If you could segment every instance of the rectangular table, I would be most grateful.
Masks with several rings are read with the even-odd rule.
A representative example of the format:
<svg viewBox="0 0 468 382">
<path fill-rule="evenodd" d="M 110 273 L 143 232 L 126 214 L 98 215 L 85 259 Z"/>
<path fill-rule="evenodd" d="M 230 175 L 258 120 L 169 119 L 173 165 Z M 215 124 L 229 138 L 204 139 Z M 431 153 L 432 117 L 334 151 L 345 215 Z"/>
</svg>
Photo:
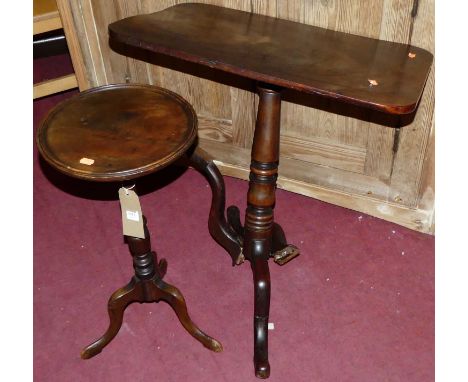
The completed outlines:
<svg viewBox="0 0 468 382">
<path fill-rule="evenodd" d="M 257 82 L 259 104 L 252 149 L 248 198 L 244 226 L 241 225 L 237 207 L 228 207 L 227 219 L 241 246 L 240 253 L 232 243 L 232 237 L 216 238 L 229 252 L 235 264 L 241 264 L 245 258 L 250 261 L 254 280 L 254 356 L 255 372 L 258 377 L 265 378 L 271 373 L 268 358 L 268 322 L 270 299 L 270 278 L 268 260 L 272 256 L 278 264 L 284 264 L 299 253 L 297 247 L 287 244 L 282 228 L 274 222 L 273 213 L 279 155 L 281 99 L 281 89 L 289 89 L 312 94 L 332 100 L 395 115 L 409 114 L 415 111 L 423 91 L 433 59 L 432 53 L 414 46 L 383 41 L 324 29 L 279 19 L 211 5 L 190 3 L 175 6 L 156 13 L 131 17 L 109 24 L 110 42 L 216 69 Z"/>
</svg>

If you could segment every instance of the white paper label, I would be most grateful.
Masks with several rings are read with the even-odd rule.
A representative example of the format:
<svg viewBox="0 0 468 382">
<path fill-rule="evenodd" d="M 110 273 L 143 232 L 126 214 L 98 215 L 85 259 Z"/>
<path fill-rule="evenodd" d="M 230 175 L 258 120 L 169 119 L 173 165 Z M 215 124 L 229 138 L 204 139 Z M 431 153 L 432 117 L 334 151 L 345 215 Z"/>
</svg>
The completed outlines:
<svg viewBox="0 0 468 382">
<path fill-rule="evenodd" d="M 79 162 L 82 164 L 89 165 L 89 166 L 93 164 L 95 161 L 93 159 L 87 158 L 83 157 L 85 158 L 81 158 Z"/>
<path fill-rule="evenodd" d="M 119 190 L 119 196 L 121 207 L 122 218 L 123 234 L 129 236 L 140 238 L 145 238 L 143 222 L 143 216 L 138 196 L 136 194 L 133 190 L 122 187 Z"/>
<path fill-rule="evenodd" d="M 127 219 L 130 220 L 139 222 L 140 220 L 138 211 L 133 211 L 127 210 L 126 213 Z"/>
</svg>

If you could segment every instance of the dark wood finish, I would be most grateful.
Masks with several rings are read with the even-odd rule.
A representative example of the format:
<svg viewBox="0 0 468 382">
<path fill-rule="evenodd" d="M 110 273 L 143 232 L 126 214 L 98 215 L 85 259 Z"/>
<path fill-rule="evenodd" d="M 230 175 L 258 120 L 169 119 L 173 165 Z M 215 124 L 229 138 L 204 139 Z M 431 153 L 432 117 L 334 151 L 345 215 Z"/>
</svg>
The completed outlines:
<svg viewBox="0 0 468 382">
<path fill-rule="evenodd" d="M 267 378 L 270 373 L 268 358 L 268 322 L 270 299 L 270 280 L 268 264 L 269 257 L 273 257 L 278 264 L 283 265 L 299 255 L 298 248 L 287 243 L 284 232 L 280 225 L 273 222 L 273 213 L 279 152 L 280 93 L 270 89 L 259 87 L 260 100 L 254 147 L 252 154 L 252 162 L 245 227 L 240 223 L 240 213 L 238 207 L 230 206 L 225 217 L 225 188 L 222 176 L 213 162 L 194 152 L 183 161 L 184 165 L 189 165 L 204 175 L 210 184 L 213 196 L 209 219 L 209 229 L 212 236 L 231 256 L 233 265 L 241 265 L 246 258 L 250 261 L 253 273 L 255 302 L 254 315 L 254 360 L 256 377 Z"/>
<path fill-rule="evenodd" d="M 221 245 L 231 256 L 233 265 L 239 265 L 245 260 L 242 250 L 242 244 L 243 240 L 242 235 L 238 234 L 227 222 L 225 214 L 225 187 L 223 178 L 219 170 L 213 162 L 205 160 L 200 154 L 199 156 L 195 150 L 191 155 L 187 156 L 184 161 L 185 165 L 191 166 L 199 172 L 206 178 L 210 185 L 212 193 L 212 201 L 209 216 L 209 220 L 208 225 L 210 233 L 217 243 Z"/>
<path fill-rule="evenodd" d="M 334 31 L 270 17 L 211 5 L 190 3 L 177 5 L 156 13 L 131 17 L 109 25 L 110 40 L 130 46 L 200 64 L 255 80 L 347 102 L 360 106 L 395 114 L 406 114 L 414 111 L 421 96 L 433 58 L 432 54 L 425 50 L 409 45 L 383 41 Z M 376 80 L 379 85 L 371 86 L 369 80 Z M 409 53 L 416 54 L 412 59 Z"/>
<path fill-rule="evenodd" d="M 227 220 L 225 214 L 225 188 L 222 176 L 213 162 L 205 159 L 201 153 L 194 152 L 178 162 L 192 167 L 205 176 L 211 186 L 212 200 L 208 226 L 212 236 L 231 256 L 233 265 L 241 265 L 247 257 L 250 262 L 253 273 L 255 302 L 254 315 L 254 360 L 256 377 L 267 378 L 270 373 L 268 358 L 268 322 L 270 299 L 270 281 L 268 260 L 271 256 L 281 266 L 300 254 L 298 248 L 287 243 L 284 232 L 280 225 L 273 222 L 273 213 L 279 152 L 280 93 L 271 89 L 259 87 L 260 100 L 254 147 L 252 154 L 252 162 L 245 227 L 240 223 L 240 213 L 238 207 L 230 206 L 227 211 Z"/>
<path fill-rule="evenodd" d="M 86 91 L 60 104 L 49 113 L 38 130 L 36 138 L 40 153 L 52 166 L 70 176 L 96 181 L 111 181 L 133 179 L 161 169 L 185 155 L 196 137 L 197 118 L 192 108 L 183 98 L 167 90 L 147 85 L 110 85 Z M 108 302 L 109 325 L 104 335 L 82 350 L 81 357 L 87 359 L 99 354 L 120 331 L 126 306 L 134 302 L 156 302 L 163 300 L 170 304 L 184 328 L 196 339 L 209 349 L 218 352 L 222 351 L 221 344 L 200 330 L 190 318 L 184 298 L 177 288 L 162 281 L 168 265 L 164 259 L 158 263 L 156 252 L 151 250 L 150 236 L 144 217 L 145 239 L 126 236 L 126 240 L 133 258 L 134 276 L 128 284 L 114 292 Z M 214 165 L 194 155 L 190 159 L 209 180 L 213 191 L 213 201 L 210 217 L 210 229 L 216 236 L 217 240 L 238 255 L 242 252 L 234 231 L 230 232 L 230 228 L 224 217 L 224 185 L 221 175 Z M 82 157 L 94 159 L 93 165 L 79 164 Z"/>
<path fill-rule="evenodd" d="M 153 14 L 131 17 L 108 25 L 111 46 L 124 46 L 183 60 L 253 80 L 258 83 L 259 103 L 251 156 L 250 178 L 244 227 L 241 223 L 238 207 L 230 206 L 224 218 L 224 198 L 217 201 L 217 211 L 210 220 L 217 221 L 217 241 L 226 248 L 235 263 L 238 242 L 242 248 L 242 254 L 251 264 L 254 282 L 254 354 L 255 374 L 261 378 L 267 378 L 271 372 L 268 357 L 268 321 L 270 301 L 270 277 L 268 261 L 271 256 L 282 266 L 300 253 L 295 246 L 288 245 L 282 228 L 275 222 L 273 213 L 279 156 L 281 89 L 291 89 L 395 115 L 408 114 L 415 111 L 421 96 L 433 58 L 432 54 L 414 46 L 383 41 L 333 31 L 274 18 L 210 5 L 190 3 L 178 5 Z M 224 194 L 224 186 L 203 163 L 195 167 L 213 178 L 212 191 Z"/>
<path fill-rule="evenodd" d="M 208 226 L 212 236 L 231 256 L 233 265 L 241 265 L 247 257 L 250 262 L 253 273 L 255 302 L 254 315 L 254 360 L 256 377 L 267 378 L 271 372 L 268 360 L 268 322 L 270 299 L 270 281 L 268 259 L 271 257 L 282 266 L 300 254 L 298 248 L 287 243 L 284 232 L 280 225 L 273 221 L 273 214 L 279 153 L 279 138 L 281 95 L 276 90 L 265 87 L 258 87 L 260 99 L 254 142 L 245 226 L 241 225 L 239 208 L 231 205 L 227 210 L 227 220 L 225 214 L 225 188 L 222 176 L 213 162 L 206 159 L 196 151 L 182 158 L 178 163 L 191 166 L 205 176 L 211 186 L 212 200 Z"/>
<path fill-rule="evenodd" d="M 81 355 L 82 359 L 88 359 L 100 353 L 118 333 L 121 327 L 125 308 L 133 302 L 156 302 L 163 300 L 171 305 L 180 321 L 189 334 L 209 349 L 216 352 L 222 352 L 222 346 L 219 342 L 207 335 L 195 325 L 188 314 L 185 300 L 178 289 L 166 283 L 162 279 L 166 271 L 167 263 L 163 258 L 158 265 L 156 252 L 151 250 L 150 235 L 144 218 L 145 239 L 126 236 L 130 251 L 133 257 L 133 263 L 135 275 L 127 285 L 113 293 L 108 302 L 108 310 L 110 321 L 109 326 L 104 335 L 82 350 Z"/>
<path fill-rule="evenodd" d="M 267 378 L 270 373 L 270 366 L 268 360 L 268 323 L 270 299 L 270 276 L 268 264 L 268 260 L 272 252 L 273 209 L 275 204 L 275 192 L 279 158 L 281 96 L 276 90 L 265 87 L 259 87 L 259 104 L 251 157 L 250 178 L 244 229 L 244 255 L 250 261 L 254 280 L 254 360 L 256 377 Z"/>
<path fill-rule="evenodd" d="M 45 160 L 60 171 L 68 175 L 88 180 L 101 181 L 127 180 L 151 173 L 170 164 L 184 154 L 193 143 L 197 132 L 197 117 L 191 105 L 178 95 L 170 91 L 147 85 L 130 85 L 121 84 L 100 87 L 86 91 L 57 105 L 46 117 L 37 134 L 37 145 L 41 154 Z M 80 164 L 82 157 L 94 160 L 92 165 Z"/>
</svg>

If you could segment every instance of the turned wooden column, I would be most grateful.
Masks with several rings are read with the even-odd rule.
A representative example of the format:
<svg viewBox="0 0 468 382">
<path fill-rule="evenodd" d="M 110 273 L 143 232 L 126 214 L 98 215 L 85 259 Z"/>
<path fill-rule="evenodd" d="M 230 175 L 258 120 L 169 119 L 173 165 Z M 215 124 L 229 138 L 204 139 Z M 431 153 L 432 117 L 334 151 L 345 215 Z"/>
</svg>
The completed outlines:
<svg viewBox="0 0 468 382">
<path fill-rule="evenodd" d="M 279 154 L 281 96 L 278 90 L 266 85 L 258 85 L 259 103 L 251 157 L 250 176 L 244 231 L 244 256 L 250 261 L 254 280 L 254 356 L 255 372 L 258 377 L 265 378 L 269 377 L 270 369 L 268 358 L 268 322 L 270 299 L 270 276 L 268 262 L 272 250 L 273 214 Z"/>
<path fill-rule="evenodd" d="M 70 176 L 91 181 L 133 183 L 136 179 L 160 170 L 185 155 L 193 144 L 197 133 L 197 117 L 191 105 L 177 94 L 161 88 L 145 85 L 116 84 L 90 89 L 62 102 L 50 111 L 38 130 L 36 138 L 39 151 L 44 159 L 56 169 Z M 178 289 L 162 280 L 168 266 L 164 259 L 158 262 L 156 252 L 152 250 L 146 220 L 143 216 L 144 239 L 127 235 L 126 239 L 133 261 L 134 274 L 129 283 L 112 294 L 108 302 L 109 324 L 105 334 L 82 350 L 81 357 L 87 359 L 99 354 L 117 335 L 121 327 L 126 307 L 133 302 L 146 303 L 165 301 L 172 307 L 182 325 L 190 335 L 210 350 L 217 352 L 223 351 L 221 344 L 203 332 L 190 318 L 184 297 Z M 212 230 L 219 236 L 222 243 L 231 250 L 234 259 L 241 250 L 239 241 L 229 228 L 218 210 L 224 207 L 224 187 L 216 178 L 210 183 L 214 189 L 219 188 L 213 198 Z"/>
</svg>

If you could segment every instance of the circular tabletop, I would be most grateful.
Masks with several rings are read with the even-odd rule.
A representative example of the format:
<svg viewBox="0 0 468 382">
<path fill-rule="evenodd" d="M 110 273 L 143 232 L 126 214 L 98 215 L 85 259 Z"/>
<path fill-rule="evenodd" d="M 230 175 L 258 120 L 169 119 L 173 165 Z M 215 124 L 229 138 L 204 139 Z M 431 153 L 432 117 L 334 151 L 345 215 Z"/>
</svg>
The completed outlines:
<svg viewBox="0 0 468 382">
<path fill-rule="evenodd" d="M 168 165 L 184 154 L 195 140 L 197 129 L 197 117 L 191 105 L 180 96 L 168 90 L 148 85 L 121 84 L 108 85 L 88 90 L 59 104 L 49 112 L 37 132 L 36 141 L 40 153 L 46 161 L 61 172 L 74 177 L 96 181 L 116 181 L 133 179 L 153 172 Z"/>
</svg>

